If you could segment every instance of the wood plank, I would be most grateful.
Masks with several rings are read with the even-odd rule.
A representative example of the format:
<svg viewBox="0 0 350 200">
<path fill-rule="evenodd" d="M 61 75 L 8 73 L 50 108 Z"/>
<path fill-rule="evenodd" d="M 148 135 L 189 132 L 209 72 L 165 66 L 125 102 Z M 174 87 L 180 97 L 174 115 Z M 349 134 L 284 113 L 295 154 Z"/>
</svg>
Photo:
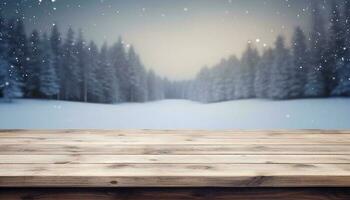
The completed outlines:
<svg viewBox="0 0 350 200">
<path fill-rule="evenodd" d="M 299 164 L 350 164 L 350 155 L 29 155 L 0 155 L 0 163 L 3 164 L 153 164 L 219 164 Z"/>
<path fill-rule="evenodd" d="M 346 200 L 350 199 L 350 188 L 238 188 L 189 188 L 185 189 L 175 188 L 156 188 L 152 189 L 148 188 L 136 188 L 114 189 L 85 189 L 81 188 L 71 189 L 11 189 L 5 188 L 7 189 L 0 189 L 0 199 L 9 200 L 82 200 L 150 200 L 180 200 L 230 200 L 234 199 L 241 200 L 270 200 L 274 199 L 283 200 Z"/>
<path fill-rule="evenodd" d="M 51 164 L 1 164 L 1 168 L 6 170 L 0 170 L 0 187 L 146 187 L 243 187 L 338 187 L 345 187 L 350 185 L 350 165 L 346 164 L 63 164 L 59 165 Z"/>
<path fill-rule="evenodd" d="M 58 138 L 75 139 L 84 138 L 99 138 L 104 137 L 108 139 L 125 136 L 160 136 L 179 137 L 183 136 L 206 137 L 216 137 L 239 138 L 261 139 L 265 138 L 269 139 L 274 138 L 290 139 L 295 138 L 311 138 L 328 139 L 330 134 L 334 138 L 350 138 L 350 130 L 286 130 L 256 131 L 203 131 L 179 130 L 175 131 L 165 130 L 99 130 L 0 130 L 0 138 L 31 138 L 35 137 Z"/>
<path fill-rule="evenodd" d="M 0 155 L 7 155 L 11 154 L 16 155 L 25 155 L 48 154 L 48 155 L 61 154 L 104 155 L 233 155 L 242 154 L 267 155 L 265 154 L 274 155 L 350 155 L 350 145 L 169 145 L 136 145 L 94 144 L 87 144 L 78 144 L 74 145 L 58 144 L 45 145 L 35 144 L 0 144 Z"/>
<path fill-rule="evenodd" d="M 60 131 L 30 130 L 26 131 L 4 130 L 0 132 L 0 187 L 152 187 L 323 187 L 350 187 L 350 131 L 321 131 L 313 130 L 287 131 L 283 130 L 273 131 L 148 131 L 140 130 L 118 131 L 74 130 Z"/>
<path fill-rule="evenodd" d="M 177 187 L 181 188 L 204 187 L 228 187 L 232 188 L 271 187 L 275 188 L 294 187 L 349 187 L 350 184 L 349 177 L 339 176 L 332 176 L 328 177 L 324 176 L 314 176 L 298 177 L 294 176 L 274 177 L 267 176 L 249 177 L 187 177 L 144 177 L 140 176 L 132 178 L 126 177 L 90 177 L 71 177 L 53 176 L 47 177 L 34 176 L 30 177 L 1 177 L 0 182 L 0 187 L 29 188 L 37 187 L 44 188 L 60 188 L 65 187 L 74 188 L 78 187 L 91 188 L 123 188 L 127 187 L 131 188 L 146 187 Z"/>
<path fill-rule="evenodd" d="M 137 176 L 188 176 L 192 177 L 197 176 L 212 176 L 216 177 L 233 176 L 257 176 L 261 175 L 272 176 L 282 176 L 286 175 L 297 176 L 316 176 L 320 175 L 329 176 L 336 176 L 341 175 L 346 176 L 350 176 L 350 165 L 346 164 L 218 164 L 213 164 L 59 164 L 2 164 L 0 165 L 4 170 L 0 171 L 0 176 L 31 176 L 33 175 L 42 176 L 122 176 L 130 177 Z"/>
<path fill-rule="evenodd" d="M 306 144 L 315 144 L 338 145 L 336 144 L 350 145 L 350 138 L 334 138 L 332 137 L 320 139 L 318 138 L 291 138 L 287 139 L 275 138 L 252 139 L 246 138 L 238 138 L 218 137 L 202 136 L 204 137 L 186 136 L 181 135 L 179 136 L 138 136 L 126 135 L 128 136 L 123 136 L 111 138 L 99 137 L 89 137 L 69 138 L 69 139 L 62 137 L 53 138 L 43 137 L 33 137 L 29 138 L 17 137 L 1 138 L 0 144 L 38 144 L 42 145 L 59 144 L 75 145 L 83 143 L 96 144 L 119 144 L 123 145 L 127 144 L 132 145 L 162 145 L 166 144 L 189 145 L 195 145 L 216 144 L 220 145 L 231 144 L 243 145 L 260 144 L 293 144 L 297 145 Z"/>
</svg>

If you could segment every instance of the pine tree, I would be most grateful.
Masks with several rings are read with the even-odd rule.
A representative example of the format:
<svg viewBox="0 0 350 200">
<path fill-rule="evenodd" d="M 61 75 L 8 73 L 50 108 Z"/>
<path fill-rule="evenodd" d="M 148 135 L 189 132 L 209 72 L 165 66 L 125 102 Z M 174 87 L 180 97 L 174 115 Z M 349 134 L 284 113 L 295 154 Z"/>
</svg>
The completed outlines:
<svg viewBox="0 0 350 200">
<path fill-rule="evenodd" d="M 129 101 L 132 102 L 143 102 L 147 100 L 146 75 L 145 69 L 141 63 L 139 56 L 136 53 L 133 47 L 131 47 L 128 52 L 128 62 L 130 73 L 130 80 L 129 78 L 130 83 L 130 87 L 129 94 L 130 92 L 130 97 Z"/>
<path fill-rule="evenodd" d="M 17 72 L 12 69 L 14 69 L 13 65 L 11 65 L 5 60 L 1 59 L 0 62 L 0 72 L 1 76 L 0 78 L 1 82 L 2 92 L 3 97 L 5 100 L 10 102 L 14 98 L 18 98 L 23 96 L 23 93 L 21 88 L 22 84 L 19 78 L 18 77 Z"/>
<path fill-rule="evenodd" d="M 52 58 L 52 64 L 56 72 L 57 77 L 58 81 L 59 89 L 60 90 L 57 96 L 57 98 L 58 100 L 63 99 L 64 95 L 63 90 L 61 89 L 63 82 L 61 79 L 63 79 L 63 75 L 62 56 L 62 42 L 61 35 L 56 24 L 54 24 L 52 28 L 50 39 L 51 44 Z"/>
<path fill-rule="evenodd" d="M 79 82 L 78 84 L 80 88 L 80 92 L 79 92 L 81 95 L 79 99 L 84 102 L 87 102 L 87 93 L 88 75 L 88 71 L 87 66 L 88 68 L 87 59 L 87 51 L 85 41 L 83 37 L 83 33 L 82 30 L 79 30 L 79 33 L 78 38 L 76 44 L 76 50 L 78 66 L 78 73 L 79 79 L 78 77 Z"/>
<path fill-rule="evenodd" d="M 118 82 L 120 90 L 120 94 L 119 95 L 120 101 L 125 102 L 129 100 L 130 98 L 129 90 L 130 86 L 129 81 L 130 73 L 130 69 L 128 66 L 128 62 L 127 57 L 122 39 L 123 38 L 119 38 L 118 42 L 115 44 L 111 51 L 112 53 L 111 58 L 112 56 L 112 62 L 111 62 L 116 71 L 116 75 Z"/>
<path fill-rule="evenodd" d="M 234 82 L 237 77 L 237 71 L 238 67 L 240 64 L 240 62 L 236 56 L 232 56 L 227 60 L 227 64 L 224 71 L 224 78 L 223 76 L 225 87 L 225 99 L 228 100 L 234 100 L 235 98 L 234 93 L 235 95 L 235 87 Z"/>
<path fill-rule="evenodd" d="M 307 70 L 307 79 L 305 87 L 304 96 L 307 97 L 322 97 L 326 96 L 326 85 L 325 72 L 328 70 L 324 70 L 327 62 L 326 53 L 327 48 L 326 43 L 327 41 L 326 36 L 325 25 L 318 3 L 314 2 L 312 13 L 312 28 L 310 36 L 310 64 Z"/>
<path fill-rule="evenodd" d="M 153 101 L 160 100 L 164 98 L 164 93 L 163 82 L 161 78 L 157 76 L 153 70 L 149 70 L 147 74 L 147 89 L 148 87 L 147 96 L 147 101 Z"/>
<path fill-rule="evenodd" d="M 79 100 L 80 96 L 80 87 L 79 83 L 81 82 L 79 74 L 78 62 L 76 49 L 76 45 L 74 39 L 74 32 L 70 27 L 69 29 L 63 46 L 62 63 L 62 67 L 63 65 L 62 71 L 63 71 L 61 75 L 61 87 L 64 93 L 63 98 L 65 100 Z"/>
<path fill-rule="evenodd" d="M 38 32 L 39 31 L 34 30 L 30 36 L 29 44 L 30 50 L 28 62 L 26 70 L 27 76 L 25 84 L 26 92 L 26 96 L 28 97 L 35 98 L 39 98 L 40 96 L 40 73 L 42 68 L 43 62 L 43 51 L 47 51 L 47 49 L 42 49 L 41 46 L 42 46 L 40 36 Z"/>
<path fill-rule="evenodd" d="M 338 70 L 342 68 L 344 64 L 345 48 L 345 33 L 343 29 L 343 26 L 339 7 L 336 1 L 332 0 L 331 6 L 330 29 L 328 49 L 326 70 L 324 71 L 327 84 L 327 94 L 331 93 L 339 82 L 339 78 L 337 72 Z"/>
<path fill-rule="evenodd" d="M 100 53 L 99 60 L 100 73 L 101 77 L 98 79 L 101 81 L 101 85 L 103 90 L 104 97 L 103 102 L 108 103 L 114 103 L 118 102 L 118 95 L 119 93 L 118 82 L 115 75 L 116 74 L 115 70 L 112 65 L 108 61 L 108 47 L 106 43 L 102 46 Z"/>
<path fill-rule="evenodd" d="M 14 33 L 13 38 L 15 41 L 16 46 L 14 52 L 16 58 L 16 64 L 14 64 L 15 67 L 18 72 L 18 77 L 22 82 L 22 86 L 24 90 L 24 94 L 28 94 L 28 88 L 26 88 L 29 74 L 28 62 L 29 60 L 28 54 L 29 56 L 28 44 L 27 37 L 25 31 L 24 24 L 22 19 L 19 18 L 15 20 L 17 21 L 16 26 L 14 30 Z"/>
<path fill-rule="evenodd" d="M 254 90 L 254 82 L 255 72 L 257 65 L 259 61 L 259 54 L 256 48 L 253 48 L 251 44 L 250 43 L 247 45 L 247 49 L 244 53 L 241 60 L 240 75 L 238 78 L 237 83 L 235 90 L 236 94 L 235 93 L 236 98 L 240 99 L 244 99 L 251 98 L 255 97 Z"/>
<path fill-rule="evenodd" d="M 212 84 L 211 84 L 213 88 L 212 90 L 213 94 L 212 95 L 212 99 L 210 99 L 210 102 L 217 102 L 224 101 L 228 98 L 226 97 L 227 89 L 226 80 L 225 75 L 228 63 L 227 62 L 224 58 L 220 63 L 211 70 L 212 72 Z"/>
<path fill-rule="evenodd" d="M 254 85 L 255 93 L 257 98 L 268 98 L 268 94 L 271 76 L 271 68 L 273 64 L 274 58 L 274 53 L 272 49 L 267 49 L 263 54 L 257 67 L 255 78 L 255 87 Z"/>
<path fill-rule="evenodd" d="M 1 15 L 0 17 L 0 71 L 0 87 L 2 95 L 3 98 L 7 101 L 11 101 L 13 98 L 22 97 L 23 94 L 21 88 L 21 81 L 19 80 L 17 70 L 16 71 L 13 65 L 12 65 L 7 61 L 9 54 L 10 51 L 8 51 L 9 47 L 9 36 L 7 28 L 4 20 Z"/>
<path fill-rule="evenodd" d="M 10 54 L 9 47 L 9 31 L 10 25 L 6 27 L 6 23 L 5 20 L 0 13 L 0 91 L 2 96 L 6 101 L 10 101 L 14 98 L 20 97 L 23 95 L 21 89 L 21 83 L 18 77 L 17 71 L 14 70 L 14 66 L 9 63 L 8 60 L 9 52 Z"/>
<path fill-rule="evenodd" d="M 2 15 L 2 13 L 0 13 L 0 62 L 2 63 L 0 66 L 0 97 L 2 97 L 3 93 L 3 89 L 5 85 L 4 77 L 5 77 L 7 69 L 8 69 L 7 56 L 8 47 L 7 34 L 7 28 L 5 20 Z"/>
<path fill-rule="evenodd" d="M 156 76 L 156 94 L 157 100 L 161 100 L 165 98 L 165 92 L 164 83 L 162 78 L 158 76 Z M 183 95 L 185 95 L 184 93 Z M 185 98 L 184 96 L 183 98 Z M 149 99 L 148 100 L 149 102 Z"/>
<path fill-rule="evenodd" d="M 296 27 L 292 41 L 293 65 L 294 63 L 294 65 L 291 71 L 289 72 L 291 77 L 290 80 L 291 81 L 290 96 L 292 98 L 299 98 L 303 97 L 304 93 L 304 88 L 306 81 L 307 72 L 309 60 L 309 54 L 307 45 L 306 41 L 306 37 L 304 33 L 300 27 Z"/>
<path fill-rule="evenodd" d="M 59 81 L 57 75 L 56 69 L 54 66 L 54 62 L 50 41 L 47 36 L 48 35 L 44 34 L 40 48 L 41 48 L 42 56 L 42 63 L 40 66 L 40 82 L 39 87 L 40 85 L 40 91 L 41 95 L 47 98 L 51 98 L 58 95 L 59 91 Z"/>
<path fill-rule="evenodd" d="M 8 23 L 6 37 L 7 35 L 8 54 L 6 59 L 11 67 L 12 74 L 15 76 L 22 88 L 23 84 L 23 77 L 22 77 L 20 65 L 18 56 L 20 51 L 20 47 L 19 47 L 16 35 L 16 23 L 15 19 L 10 19 Z"/>
<path fill-rule="evenodd" d="M 158 100 L 157 93 L 157 79 L 155 74 L 153 70 L 150 70 L 148 73 L 147 79 L 148 91 L 148 101 L 153 101 Z"/>
<path fill-rule="evenodd" d="M 102 81 L 103 80 L 99 79 L 100 75 L 100 71 L 101 69 L 99 65 L 99 53 L 97 45 L 92 41 L 91 41 L 88 48 L 88 60 L 87 71 L 86 73 L 87 77 L 86 82 L 87 80 L 87 101 L 90 102 L 103 102 L 104 98 L 104 90 L 102 86 Z"/>
<path fill-rule="evenodd" d="M 204 67 L 199 73 L 194 83 L 193 92 L 194 90 L 194 95 L 193 100 L 199 101 L 202 102 L 210 102 L 212 98 L 212 86 L 210 82 L 210 70 L 208 67 Z"/>
<path fill-rule="evenodd" d="M 346 0 L 345 2 L 344 9 L 342 24 L 344 30 L 345 46 L 343 50 L 344 50 L 344 59 L 341 59 L 342 67 L 338 67 L 337 70 L 338 83 L 334 90 L 332 91 L 332 95 L 335 96 L 350 96 L 350 1 Z"/>
<path fill-rule="evenodd" d="M 2 44 L 6 45 L 7 52 L 3 51 L 4 55 L 1 61 L 2 71 L 2 77 L 3 97 L 9 101 L 14 98 L 21 97 L 24 95 L 22 90 L 23 84 L 23 76 L 21 76 L 21 62 L 19 58 L 21 54 L 22 50 L 21 51 L 21 46 L 17 39 L 16 24 L 14 19 L 9 21 L 9 22 L 6 28 L 3 33 L 3 40 L 7 40 Z"/>
<path fill-rule="evenodd" d="M 291 98 L 290 95 L 291 91 L 290 72 L 293 67 L 292 59 L 289 51 L 285 46 L 284 42 L 284 38 L 281 36 L 279 36 L 276 41 L 275 46 L 275 50 L 274 59 L 271 70 L 271 78 L 269 90 L 269 98 L 281 100 L 282 99 L 287 99 Z"/>
<path fill-rule="evenodd" d="M 140 85 L 138 98 L 139 98 L 138 102 L 146 102 L 147 100 L 148 95 L 147 78 L 147 72 L 144 66 L 140 61 L 139 75 L 140 77 Z"/>
<path fill-rule="evenodd" d="M 5 78 L 6 78 L 7 74 L 7 70 L 9 69 L 9 65 L 5 58 L 2 56 L 1 55 L 0 62 L 0 97 L 3 97 L 4 96 L 3 91 L 4 93 L 4 88 L 5 88 L 7 84 L 6 82 L 7 82 Z M 0 46 L 2 46 L 2 44 L 0 44 Z M 0 47 L 0 51 L 1 49 L 2 47 Z"/>
</svg>

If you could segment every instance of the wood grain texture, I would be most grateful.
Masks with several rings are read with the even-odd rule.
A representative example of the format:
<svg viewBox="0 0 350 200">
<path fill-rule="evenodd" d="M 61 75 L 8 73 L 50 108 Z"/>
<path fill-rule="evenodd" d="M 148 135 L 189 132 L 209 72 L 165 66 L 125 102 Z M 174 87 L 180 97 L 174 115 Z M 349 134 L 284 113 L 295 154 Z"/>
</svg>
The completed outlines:
<svg viewBox="0 0 350 200">
<path fill-rule="evenodd" d="M 9 200 L 82 200 L 155 200 L 153 199 L 162 200 L 245 200 L 325 200 L 346 200 L 350 199 L 350 189 L 346 188 L 283 188 L 242 188 L 238 189 L 232 188 L 189 188 L 185 189 L 173 188 L 156 188 L 152 189 L 148 188 L 120 189 L 85 189 L 78 188 L 74 189 L 0 189 L 0 199 Z"/>
<path fill-rule="evenodd" d="M 277 145 L 260 144 L 258 145 L 221 145 L 216 144 L 194 145 L 174 145 L 170 144 L 164 145 L 131 145 L 127 144 L 123 145 L 117 144 L 104 144 L 88 143 L 72 145 L 60 144 L 42 144 L 38 143 L 36 144 L 2 144 L 0 147 L 0 155 L 35 155 L 39 154 L 54 155 L 68 155 L 72 154 L 89 155 L 350 155 L 350 145 L 318 145 L 320 144 L 312 145 Z"/>
<path fill-rule="evenodd" d="M 3 164 L 214 164 L 212 163 L 219 164 L 350 164 L 350 155 L 85 155 L 73 154 L 71 155 L 15 155 L 0 155 L 0 163 Z"/>
<path fill-rule="evenodd" d="M 96 188 L 107 187 L 350 187 L 350 131 L 327 131 L 311 130 L 287 131 L 283 130 L 267 131 L 164 131 L 142 130 L 115 131 L 107 130 L 63 130 L 59 131 L 31 130 L 0 130 L 0 187 L 92 187 Z"/>
<path fill-rule="evenodd" d="M 268 165 L 262 164 L 208 164 L 204 165 L 196 164 L 114 164 L 110 165 L 100 164 L 70 164 L 58 165 L 36 164 L 25 165 L 17 164 L 5 164 L 1 166 L 6 170 L 1 173 L 0 186 L 16 187 L 18 183 L 22 186 L 39 186 L 67 187 L 71 186 L 80 187 L 92 186 L 97 187 L 137 187 L 148 186 L 177 187 L 194 185 L 199 186 L 213 187 L 217 186 L 224 187 L 288 187 L 309 186 L 321 186 L 344 187 L 350 185 L 350 166 L 346 164 L 329 165 L 325 164 L 272 164 Z"/>
</svg>

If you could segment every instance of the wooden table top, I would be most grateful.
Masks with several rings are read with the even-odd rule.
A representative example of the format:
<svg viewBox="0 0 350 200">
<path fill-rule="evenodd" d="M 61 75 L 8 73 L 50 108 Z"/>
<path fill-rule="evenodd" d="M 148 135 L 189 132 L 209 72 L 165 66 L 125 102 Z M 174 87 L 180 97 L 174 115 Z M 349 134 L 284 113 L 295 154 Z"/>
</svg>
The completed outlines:
<svg viewBox="0 0 350 200">
<path fill-rule="evenodd" d="M 156 131 L 146 130 L 124 131 L 80 130 L 58 131 L 38 131 L 2 130 L 0 134 L 0 187 L 350 187 L 350 131 L 320 131 L 316 130 L 304 131 Z"/>
</svg>

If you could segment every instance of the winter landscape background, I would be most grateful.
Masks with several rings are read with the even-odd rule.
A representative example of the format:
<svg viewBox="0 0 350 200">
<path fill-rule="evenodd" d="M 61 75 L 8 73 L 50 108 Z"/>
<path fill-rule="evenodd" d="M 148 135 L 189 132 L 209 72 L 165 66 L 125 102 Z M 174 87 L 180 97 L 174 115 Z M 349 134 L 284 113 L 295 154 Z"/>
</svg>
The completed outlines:
<svg viewBox="0 0 350 200">
<path fill-rule="evenodd" d="M 299 27 L 288 24 L 291 17 L 282 15 L 283 10 L 273 13 L 285 18 L 280 31 L 271 29 L 270 40 L 275 40 L 270 45 L 260 37 L 239 39 L 245 41 L 245 49 L 241 48 L 242 54 L 228 56 L 215 64 L 202 67 L 194 78 L 172 78 L 157 71 L 160 66 L 152 67 L 143 64 L 142 56 L 132 44 L 126 42 L 122 37 L 117 35 L 113 44 L 109 44 L 109 39 L 103 42 L 85 39 L 84 34 L 89 34 L 79 27 L 69 25 L 66 31 L 61 31 L 59 25 L 63 22 L 54 17 L 57 7 L 65 5 L 67 9 L 73 6 L 84 10 L 83 4 L 70 4 L 63 0 L 51 1 L 17 0 L 15 1 L 1 1 L 0 32 L 0 128 L 138 128 L 161 129 L 250 129 L 299 128 L 344 129 L 350 128 L 350 31 L 350 1 L 345 0 L 303 1 L 264 1 L 264 5 L 270 8 L 280 4 L 291 11 L 297 20 L 303 15 Z M 53 21 L 36 21 L 37 9 L 49 9 L 48 15 Z M 225 3 L 235 7 L 243 6 L 245 1 L 217 1 L 215 4 Z M 110 1 L 95 1 L 93 5 L 106 5 L 108 9 L 116 6 Z M 182 55 L 169 48 L 163 55 L 158 55 L 157 59 L 164 60 L 167 54 Z M 249 18 L 251 8 L 240 15 L 238 19 Z M 194 8 L 183 7 L 181 11 L 184 16 Z M 49 28 L 36 28 L 41 23 L 50 23 Z M 283 30 L 289 26 L 290 31 L 284 37 Z M 236 25 L 236 32 L 245 32 Z M 143 15 L 149 8 L 141 7 Z M 207 4 L 201 4 L 202 8 L 206 8 Z M 160 17 L 165 18 L 166 14 L 162 13 Z M 113 10 L 118 14 L 122 10 Z M 108 11 L 102 11 L 104 17 Z M 265 20 L 266 26 L 271 22 Z M 183 49 L 192 48 L 185 45 Z M 195 19 L 191 24 L 196 26 Z M 130 5 L 141 2 L 134 1 Z M 149 63 L 150 58 L 146 56 Z"/>
</svg>

